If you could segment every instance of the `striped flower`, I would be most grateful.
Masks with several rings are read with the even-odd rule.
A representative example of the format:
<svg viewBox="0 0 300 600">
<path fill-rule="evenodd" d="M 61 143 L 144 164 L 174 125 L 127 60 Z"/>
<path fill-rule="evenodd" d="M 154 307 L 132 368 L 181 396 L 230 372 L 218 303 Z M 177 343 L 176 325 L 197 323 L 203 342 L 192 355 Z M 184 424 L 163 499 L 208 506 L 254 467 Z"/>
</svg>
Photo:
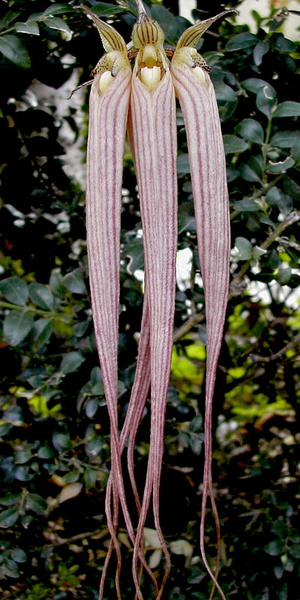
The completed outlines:
<svg viewBox="0 0 300 600">
<path fill-rule="evenodd" d="M 152 581 L 156 598 L 161 598 L 170 569 L 170 558 L 160 525 L 159 508 L 159 494 L 164 442 L 164 424 L 171 359 L 176 284 L 175 267 L 177 240 L 177 179 L 176 168 L 177 150 L 175 93 L 179 100 L 186 128 L 201 269 L 204 284 L 207 333 L 206 394 L 205 419 L 205 457 L 200 535 L 201 551 L 204 563 L 221 597 L 225 597 L 217 582 L 218 568 L 213 574 L 206 557 L 204 543 L 204 529 L 207 500 L 210 495 L 219 539 L 219 525 L 212 487 L 211 466 L 211 426 L 214 386 L 224 324 L 228 292 L 230 239 L 228 198 L 224 152 L 217 104 L 207 65 L 195 49 L 200 37 L 215 20 L 229 11 L 187 29 L 179 40 L 170 65 L 164 49 L 164 34 L 159 25 L 148 16 L 140 0 L 136 0 L 138 18 L 133 30 L 129 56 L 136 58 L 132 69 L 124 39 L 112 27 L 99 19 L 84 7 L 97 26 L 106 52 L 95 68 L 90 98 L 89 130 L 87 156 L 87 185 L 86 202 L 89 272 L 95 333 L 110 424 L 111 468 L 106 497 L 106 513 L 111 542 L 102 574 L 100 593 L 102 599 L 108 563 L 114 549 L 117 555 L 116 594 L 121 599 L 120 581 L 121 555 L 117 537 L 120 506 L 133 548 L 133 578 L 138 599 L 143 600 L 141 587 L 143 570 L 147 571 Z M 123 428 L 119 430 L 117 402 L 118 394 L 118 340 L 120 221 L 123 159 L 126 130 L 131 144 L 137 180 L 142 220 L 145 263 L 145 289 L 142 325 L 135 379 Z M 134 478 L 134 451 L 136 435 L 150 390 L 151 409 L 150 447 L 143 496 L 139 497 Z M 145 522 L 150 508 L 165 559 L 165 572 L 161 581 L 157 582 L 143 554 Z M 121 459 L 125 446 L 127 450 L 128 472 L 137 507 L 138 523 L 134 529 L 127 505 Z"/>
</svg>

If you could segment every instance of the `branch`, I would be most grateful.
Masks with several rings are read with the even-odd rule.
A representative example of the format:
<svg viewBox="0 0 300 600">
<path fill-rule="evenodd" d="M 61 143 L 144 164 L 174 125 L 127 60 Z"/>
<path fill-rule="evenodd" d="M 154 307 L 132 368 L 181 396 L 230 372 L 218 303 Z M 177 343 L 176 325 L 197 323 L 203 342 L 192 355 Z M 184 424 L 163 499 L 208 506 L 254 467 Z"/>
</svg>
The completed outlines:
<svg viewBox="0 0 300 600">
<path fill-rule="evenodd" d="M 55 547 L 73 543 L 84 539 L 89 538 L 101 539 L 109 534 L 109 532 L 108 528 L 104 528 L 106 529 L 99 530 L 95 530 L 90 532 L 86 532 L 75 535 L 69 538 L 62 538 L 57 535 L 56 538 L 50 546 Z"/>
<path fill-rule="evenodd" d="M 261 245 L 260 249 L 265 250 L 271 246 L 274 241 L 284 242 L 280 238 L 280 237 L 284 230 L 293 224 L 300 220 L 300 213 L 297 211 L 293 211 L 288 215 L 266 239 Z M 234 276 L 231 282 L 229 290 L 228 300 L 243 294 L 247 286 L 247 282 L 244 280 L 244 276 L 251 266 L 251 261 L 246 261 L 238 272 Z M 204 320 L 204 316 L 202 312 L 197 314 L 194 314 L 179 327 L 174 331 L 173 340 L 175 344 L 178 341 L 183 337 L 198 324 Z"/>
<path fill-rule="evenodd" d="M 293 349 L 300 343 L 300 335 L 299 335 L 294 338 L 294 340 L 285 345 L 282 349 L 277 352 L 273 354 L 268 356 L 250 355 L 250 359 L 254 362 L 261 362 L 268 363 L 272 361 L 275 361 L 282 357 L 288 350 Z"/>
</svg>

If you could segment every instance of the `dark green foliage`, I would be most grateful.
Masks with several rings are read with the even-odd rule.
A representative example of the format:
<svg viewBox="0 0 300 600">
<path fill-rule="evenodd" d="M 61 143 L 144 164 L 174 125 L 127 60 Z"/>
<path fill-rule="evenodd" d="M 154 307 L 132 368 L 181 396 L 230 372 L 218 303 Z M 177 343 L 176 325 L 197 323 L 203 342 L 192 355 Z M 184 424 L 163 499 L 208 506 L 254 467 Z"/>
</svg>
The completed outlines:
<svg viewBox="0 0 300 600">
<path fill-rule="evenodd" d="M 70 3 L 42 0 L 10 2 L 0 1 L 0 66 L 2 78 L 0 105 L 1 165 L 0 309 L 2 317 L 0 351 L 1 391 L 0 451 L 1 463 L 0 525 L 2 533 L 0 561 L 1 591 L 4 599 L 25 600 L 95 600 L 108 540 L 104 514 L 105 487 L 109 471 L 109 426 L 94 339 L 89 297 L 84 218 L 84 192 L 76 177 L 81 165 L 64 167 L 67 145 L 80 138 L 84 163 L 87 125 L 87 95 L 79 93 L 76 107 L 71 101 L 62 116 L 54 99 L 73 73 L 75 84 L 89 80 L 89 73 L 103 52 L 98 35 L 86 17 Z M 241 600 L 292 600 L 299 576 L 299 413 L 299 232 L 300 162 L 299 43 L 285 39 L 280 30 L 280 14 L 275 13 L 265 20 L 256 13 L 258 30 L 255 34 L 229 20 L 214 25 L 215 36 L 207 32 L 201 51 L 211 68 L 222 117 L 232 215 L 232 277 L 227 322 L 216 387 L 214 477 L 222 531 L 222 585 L 227 596 Z M 172 554 L 173 568 L 166 595 L 170 599 L 207 599 L 210 582 L 199 558 L 198 529 L 201 496 L 205 338 L 202 283 L 199 274 L 186 142 L 181 114 L 178 109 L 179 250 L 188 250 L 192 265 L 176 296 L 175 342 L 165 435 L 166 442 L 161 501 L 162 525 Z M 140 216 L 132 159 L 129 153 L 125 156 L 121 280 L 119 407 L 122 423 L 133 379 L 142 306 L 142 287 L 136 272 L 143 269 Z M 128 42 L 134 17 L 134 3 L 130 0 L 122 5 L 110 2 L 88 3 L 101 18 L 112 18 Z M 145 4 L 166 31 L 168 45 L 175 42 L 187 23 L 151 1 Z M 138 482 L 142 487 L 148 444 L 149 410 L 142 420 L 136 455 Z M 124 566 L 124 598 L 133 598 L 127 537 L 123 534 Z M 149 522 L 147 555 L 159 571 L 160 554 Z M 213 565 L 216 553 L 213 520 L 208 513 L 207 550 Z M 45 101 L 32 84 L 36 81 L 49 86 Z M 108 582 L 107 597 L 113 597 L 114 579 Z M 66 142 L 62 129 L 68 129 L 70 142 Z M 145 597 L 152 597 L 146 581 Z"/>
</svg>

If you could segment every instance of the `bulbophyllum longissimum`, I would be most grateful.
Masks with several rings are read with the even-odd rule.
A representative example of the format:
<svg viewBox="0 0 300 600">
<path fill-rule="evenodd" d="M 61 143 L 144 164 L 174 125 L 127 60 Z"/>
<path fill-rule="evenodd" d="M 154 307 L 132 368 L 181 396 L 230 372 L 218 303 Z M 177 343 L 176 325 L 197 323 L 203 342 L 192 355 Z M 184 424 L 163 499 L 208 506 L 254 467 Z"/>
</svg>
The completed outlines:
<svg viewBox="0 0 300 600">
<path fill-rule="evenodd" d="M 136 0 L 138 15 L 129 46 L 114 28 L 97 17 L 86 7 L 82 7 L 93 20 L 99 31 L 105 52 L 94 70 L 90 98 L 87 167 L 86 216 L 90 284 L 95 334 L 110 422 L 111 470 L 107 486 L 105 511 L 111 540 L 101 578 L 100 595 L 102 599 L 109 560 L 114 550 L 117 556 L 116 593 L 119 600 L 122 596 L 120 586 L 121 554 L 117 536 L 120 507 L 133 549 L 132 569 L 137 599 L 143 600 L 142 574 L 145 570 L 152 580 L 155 598 L 161 598 L 171 566 L 169 552 L 161 529 L 159 513 L 159 496 L 164 440 L 164 423 L 170 370 L 175 299 L 175 265 L 177 242 L 177 180 L 176 95 L 181 106 L 186 128 L 201 270 L 204 285 L 207 337 L 205 424 L 205 456 L 200 533 L 201 556 L 213 582 L 212 596 L 215 590 L 226 600 L 217 580 L 219 565 L 213 572 L 207 561 L 204 540 L 205 516 L 208 496 L 212 504 L 218 541 L 220 537 L 218 516 L 213 494 L 211 469 L 212 449 L 211 423 L 215 378 L 223 331 L 228 294 L 230 242 L 229 209 L 224 151 L 217 104 L 207 65 L 195 48 L 204 31 L 218 18 L 233 11 L 228 11 L 188 28 L 179 39 L 170 62 L 164 49 L 164 35 L 160 26 L 149 17 L 141 1 Z M 139 349 L 135 377 L 125 421 L 120 433 L 118 421 L 118 348 L 120 224 L 123 160 L 126 131 L 132 148 L 141 208 L 145 262 L 145 292 Z M 134 451 L 136 436 L 150 390 L 151 409 L 150 447 L 143 496 L 139 498 L 134 475 Z M 150 507 L 165 560 L 165 572 L 161 581 L 157 581 L 146 561 L 143 552 L 145 523 Z M 125 446 L 127 450 L 127 467 L 137 509 L 137 527 L 133 526 L 127 503 L 121 459 Z"/>
</svg>

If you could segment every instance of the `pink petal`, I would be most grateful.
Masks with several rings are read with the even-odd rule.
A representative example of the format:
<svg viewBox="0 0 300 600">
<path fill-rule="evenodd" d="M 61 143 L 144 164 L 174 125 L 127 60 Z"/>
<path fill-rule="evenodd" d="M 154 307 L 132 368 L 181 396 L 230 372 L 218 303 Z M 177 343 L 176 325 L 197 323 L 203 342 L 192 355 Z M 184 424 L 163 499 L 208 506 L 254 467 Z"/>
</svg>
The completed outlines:
<svg viewBox="0 0 300 600">
<path fill-rule="evenodd" d="M 118 392 L 118 338 L 120 234 L 120 225 L 123 161 L 130 89 L 131 71 L 129 67 L 120 71 L 108 89 L 99 95 L 99 85 L 100 75 L 96 75 L 91 89 L 89 115 L 89 130 L 87 156 L 86 222 L 89 265 L 89 273 L 95 334 L 111 428 L 111 445 L 114 518 L 107 504 L 106 509 L 109 530 L 118 556 L 117 593 L 121 598 L 118 581 L 121 558 L 115 533 L 119 496 L 126 515 L 126 500 L 124 492 L 119 449 L 117 404 Z"/>
<path fill-rule="evenodd" d="M 170 560 L 161 530 L 159 519 L 159 492 L 164 440 L 164 421 L 170 369 L 175 299 L 175 264 L 177 240 L 177 190 L 176 157 L 177 152 L 174 90 L 169 72 L 165 73 L 162 79 L 154 91 L 150 92 L 133 72 L 130 120 L 130 132 L 140 199 L 144 239 L 146 292 L 150 315 L 150 359 L 151 381 L 151 421 L 150 444 L 147 473 L 134 553 L 133 575 L 135 580 L 137 597 L 141 600 L 142 596 L 136 574 L 137 570 L 138 547 L 142 546 L 143 531 L 152 495 L 155 525 L 166 559 L 166 572 L 157 598 L 161 597 L 164 584 L 170 568 Z"/>
<path fill-rule="evenodd" d="M 193 72 L 193 68 L 174 60 L 171 68 L 174 84 L 182 110 L 186 128 L 192 185 L 195 208 L 196 225 L 201 269 L 204 284 L 207 340 L 206 383 L 205 446 L 204 485 L 203 491 L 201 525 L 201 550 L 204 562 L 221 596 L 225 598 L 208 565 L 204 547 L 204 528 L 207 499 L 209 493 L 216 519 L 217 515 L 212 492 L 211 462 L 212 456 L 212 410 L 217 364 L 222 341 L 228 294 L 230 237 L 228 191 L 227 191 L 225 158 L 218 109 L 213 86 L 208 74 L 205 72 L 205 82 L 200 84 Z"/>
</svg>

